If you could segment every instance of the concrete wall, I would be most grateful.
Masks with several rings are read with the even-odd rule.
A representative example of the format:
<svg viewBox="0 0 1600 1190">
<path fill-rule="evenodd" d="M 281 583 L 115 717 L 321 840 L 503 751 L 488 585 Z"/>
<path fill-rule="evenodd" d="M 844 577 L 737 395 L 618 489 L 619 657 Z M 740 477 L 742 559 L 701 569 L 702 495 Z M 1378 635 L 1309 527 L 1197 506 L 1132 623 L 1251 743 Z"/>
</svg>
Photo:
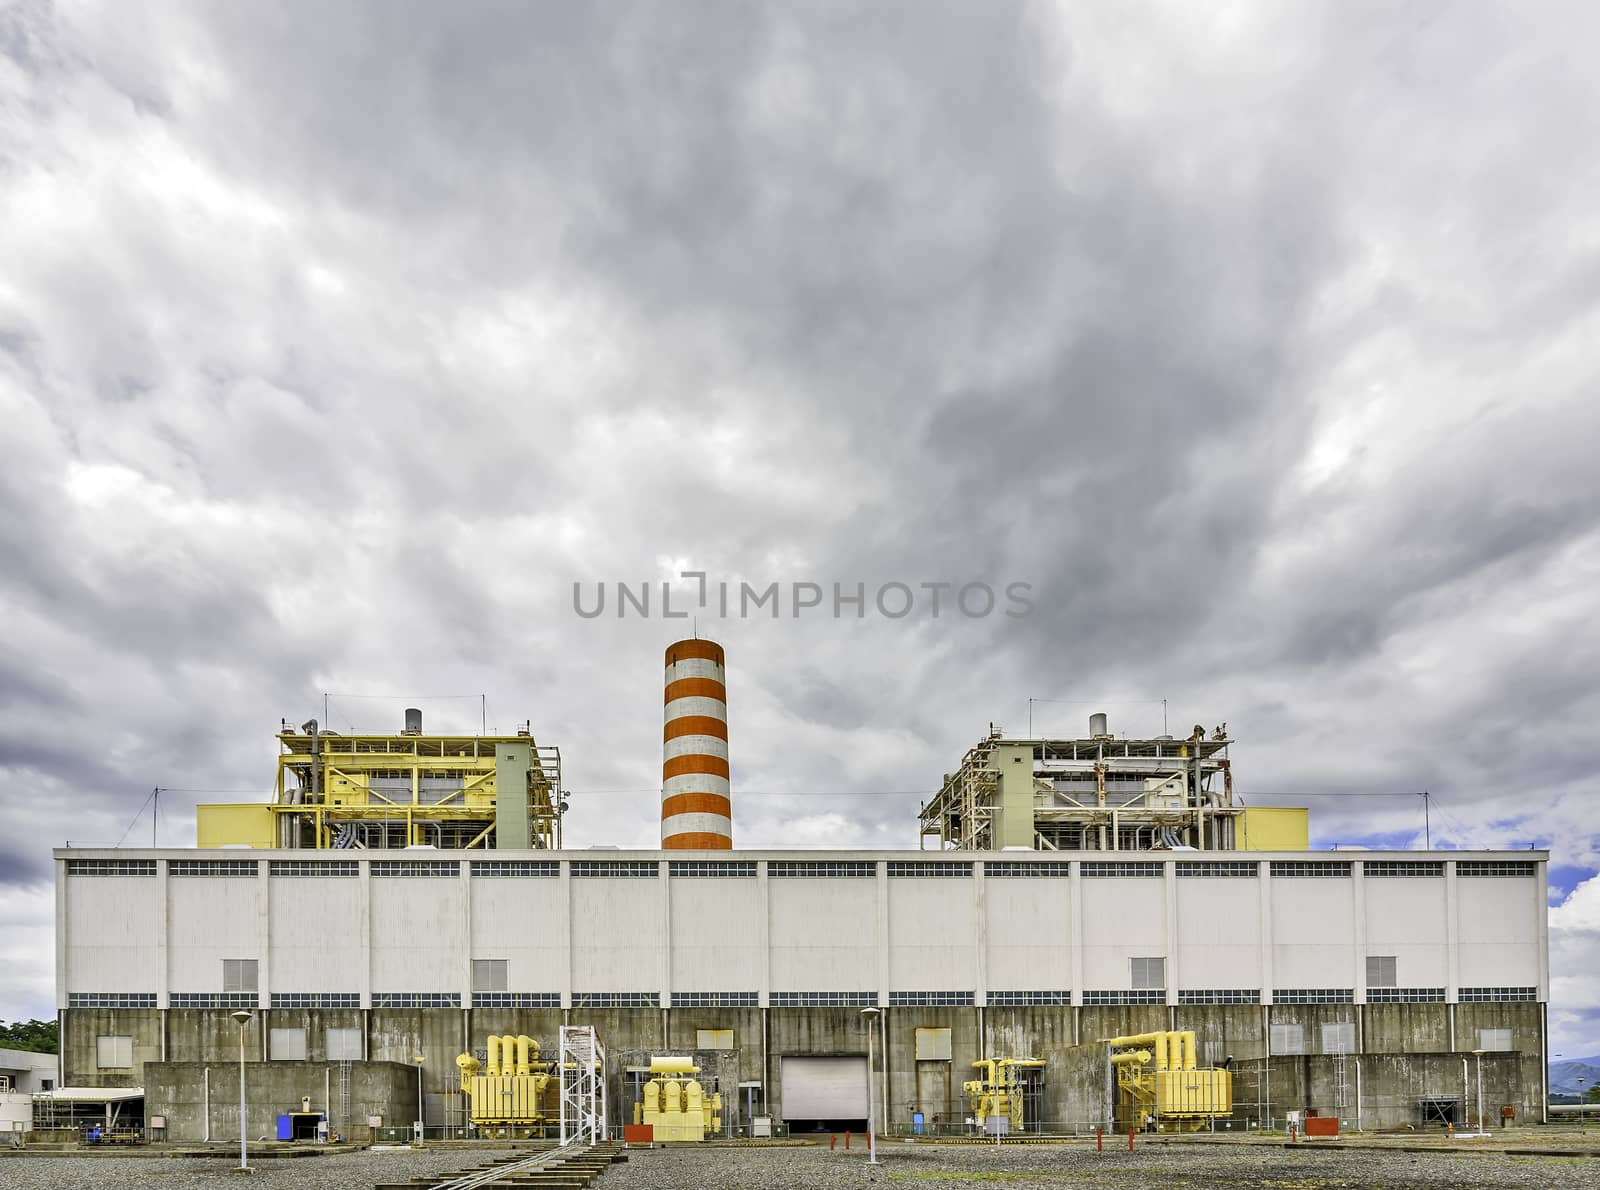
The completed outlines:
<svg viewBox="0 0 1600 1190">
<path fill-rule="evenodd" d="M 1486 1081 L 1493 1066 L 1497 1100 L 1517 1105 L 1519 1118 L 1539 1118 L 1543 1005 L 1509 1004 L 1048 1007 L 1018 1008 L 898 1007 L 882 1010 L 874 1086 L 890 1126 L 908 1126 L 913 1111 L 960 1120 L 967 1112 L 959 1090 L 980 1057 L 1032 1057 L 1046 1060 L 1044 1115 L 1062 1127 L 1092 1127 L 1103 1108 L 1104 1088 L 1078 1051 L 1113 1036 L 1163 1029 L 1195 1030 L 1202 1062 L 1234 1058 L 1241 1120 L 1255 1117 L 1259 1074 L 1267 1024 L 1298 1024 L 1305 1054 L 1275 1054 L 1272 1060 L 1272 1115 L 1330 1102 L 1334 1057 L 1324 1026 L 1348 1025 L 1358 1047 L 1346 1059 L 1351 1111 L 1354 1104 L 1354 1057 L 1362 1059 L 1372 1115 L 1366 1124 L 1409 1122 L 1420 1094 L 1450 1094 L 1464 1047 L 1480 1044 L 1480 1029 L 1509 1029 L 1512 1051 L 1485 1056 Z M 865 1055 L 868 1041 L 859 1007 L 786 1009 L 426 1010 L 268 1010 L 246 1030 L 247 1062 L 273 1068 L 321 1067 L 327 1027 L 358 1027 L 371 1061 L 409 1068 L 420 1053 L 430 1126 L 445 1123 L 438 1097 L 458 1087 L 455 1056 L 467 1048 L 481 1052 L 489 1034 L 528 1034 L 553 1058 L 562 1022 L 594 1025 L 610 1057 L 609 1076 L 621 1080 L 622 1054 L 694 1053 L 701 1028 L 733 1030 L 736 1053 L 717 1059 L 719 1074 L 730 1082 L 761 1082 L 766 1111 L 783 1117 L 779 1070 L 784 1055 Z M 94 1030 L 113 1030 L 133 1037 L 150 1070 L 161 1050 L 161 1012 L 68 1009 L 65 1017 L 70 1083 L 93 1084 Z M 237 1068 L 238 1026 L 220 1010 L 168 1010 L 166 1047 L 175 1065 Z M 310 1063 L 261 1062 L 263 1039 L 271 1028 L 306 1028 Z M 919 1061 L 916 1056 L 917 1029 L 950 1029 L 950 1060 Z M 1448 1044 L 1455 1015 L 1456 1048 Z M 742 1095 L 733 1116 L 743 1118 Z"/>
<path fill-rule="evenodd" d="M 328 1113 L 335 1129 L 344 1128 L 347 1136 L 365 1140 L 368 1117 L 381 1116 L 386 1124 L 407 1125 L 416 1116 L 416 1070 L 394 1062 L 352 1062 L 349 1069 L 348 1121 L 342 1121 L 338 1065 L 320 1062 L 245 1062 L 248 1138 L 276 1137 L 276 1118 L 281 1113 L 301 1111 L 303 1097 L 310 1097 L 312 1111 Z M 153 1062 L 146 1065 L 145 1117 L 165 1116 L 167 1139 L 180 1141 L 235 1140 L 239 1138 L 239 1063 L 219 1062 Z"/>
</svg>

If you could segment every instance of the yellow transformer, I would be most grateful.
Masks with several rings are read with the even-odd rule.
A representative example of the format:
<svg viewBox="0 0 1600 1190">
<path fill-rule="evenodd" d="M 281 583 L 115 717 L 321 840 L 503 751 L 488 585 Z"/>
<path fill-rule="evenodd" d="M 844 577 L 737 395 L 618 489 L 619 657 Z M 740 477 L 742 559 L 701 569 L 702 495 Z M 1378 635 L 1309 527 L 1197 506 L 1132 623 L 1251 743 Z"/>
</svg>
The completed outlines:
<svg viewBox="0 0 1600 1190">
<path fill-rule="evenodd" d="M 634 1105 L 633 1124 L 652 1126 L 651 1138 L 656 1141 L 701 1141 L 721 1128 L 721 1093 L 707 1094 L 699 1081 L 693 1077 L 700 1072 L 689 1057 L 653 1057 L 649 1068 L 652 1078 L 643 1085 L 641 1101 Z"/>
<path fill-rule="evenodd" d="M 470 1121 L 482 1135 L 495 1138 L 540 1135 L 549 1116 L 547 1101 L 554 1081 L 550 1063 L 541 1061 L 539 1042 L 524 1035 L 488 1036 L 485 1063 L 481 1064 L 470 1052 L 459 1055 L 456 1061 L 460 1074 L 461 1089 L 468 1099 Z"/>
<path fill-rule="evenodd" d="M 1111 1065 L 1116 1072 L 1117 1093 L 1116 1116 L 1118 1127 L 1141 1129 L 1152 1115 L 1163 1131 L 1192 1131 L 1204 1128 L 1212 1119 L 1232 1115 L 1231 1072 L 1224 1068 L 1199 1068 L 1196 1059 L 1196 1039 L 1193 1031 L 1160 1031 L 1107 1039 Z"/>
<path fill-rule="evenodd" d="M 969 1109 L 979 1129 L 992 1134 L 1023 1131 L 1025 1120 L 1024 1071 L 1044 1068 L 1044 1060 L 1025 1058 L 976 1060 L 972 1065 L 983 1072 L 979 1078 L 962 1082 L 962 1089 L 969 1102 Z"/>
</svg>

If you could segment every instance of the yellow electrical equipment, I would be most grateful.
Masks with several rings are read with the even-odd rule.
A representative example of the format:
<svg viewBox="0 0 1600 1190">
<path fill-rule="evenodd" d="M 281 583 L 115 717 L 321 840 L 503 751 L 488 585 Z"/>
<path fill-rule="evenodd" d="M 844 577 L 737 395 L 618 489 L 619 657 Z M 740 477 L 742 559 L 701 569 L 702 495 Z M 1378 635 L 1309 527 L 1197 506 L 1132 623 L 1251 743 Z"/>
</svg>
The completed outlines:
<svg viewBox="0 0 1600 1190">
<path fill-rule="evenodd" d="M 539 1042 L 524 1035 L 492 1035 L 487 1038 L 485 1062 L 481 1064 L 473 1054 L 461 1053 L 456 1060 L 460 1076 L 460 1088 L 469 1100 L 469 1119 L 483 1137 L 504 1138 L 541 1135 L 551 1112 L 549 1100 L 554 1080 L 550 1063 L 541 1061 Z"/>
<path fill-rule="evenodd" d="M 1006 1134 L 1013 1131 L 1022 1132 L 1025 1122 L 1025 1088 L 1027 1081 L 1024 1071 L 1044 1068 L 1044 1060 L 1025 1058 L 976 1060 L 972 1065 L 983 1073 L 979 1078 L 962 1082 L 962 1089 L 969 1102 L 969 1109 L 979 1129 L 991 1134 Z"/>
<path fill-rule="evenodd" d="M 721 1093 L 706 1093 L 701 1083 L 693 1076 L 700 1072 L 691 1058 L 678 1056 L 652 1057 L 649 1072 L 652 1076 L 643 1086 L 641 1100 L 634 1105 L 633 1124 L 651 1126 L 650 1139 L 657 1141 L 701 1141 L 721 1128 Z"/>
<path fill-rule="evenodd" d="M 1197 1066 L 1196 1039 L 1194 1031 L 1162 1031 L 1107 1039 L 1109 1060 L 1116 1074 L 1117 1093 L 1116 1118 L 1119 1128 L 1143 1129 L 1151 1116 L 1163 1131 L 1192 1131 L 1204 1128 L 1211 1119 L 1232 1115 L 1231 1070 Z"/>
</svg>

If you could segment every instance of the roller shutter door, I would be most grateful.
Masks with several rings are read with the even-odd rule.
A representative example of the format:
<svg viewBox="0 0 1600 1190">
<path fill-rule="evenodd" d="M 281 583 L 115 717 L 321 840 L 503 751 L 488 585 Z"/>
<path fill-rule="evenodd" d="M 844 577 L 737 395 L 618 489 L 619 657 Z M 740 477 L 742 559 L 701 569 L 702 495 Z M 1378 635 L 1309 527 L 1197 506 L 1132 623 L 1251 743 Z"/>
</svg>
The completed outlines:
<svg viewBox="0 0 1600 1190">
<path fill-rule="evenodd" d="M 780 1070 L 783 1119 L 788 1120 L 837 1120 L 866 1119 L 868 1115 L 867 1065 L 865 1056 L 787 1056 L 782 1057 Z"/>
</svg>

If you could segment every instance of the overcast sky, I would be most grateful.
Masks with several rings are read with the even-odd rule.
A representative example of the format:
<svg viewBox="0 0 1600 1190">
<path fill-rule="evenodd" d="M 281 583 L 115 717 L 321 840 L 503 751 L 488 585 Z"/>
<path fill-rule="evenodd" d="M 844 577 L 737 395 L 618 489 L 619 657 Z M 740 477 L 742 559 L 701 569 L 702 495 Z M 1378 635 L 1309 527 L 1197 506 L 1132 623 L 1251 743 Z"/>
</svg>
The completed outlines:
<svg viewBox="0 0 1600 1190">
<path fill-rule="evenodd" d="M 691 570 L 734 584 L 734 607 L 699 611 L 698 630 L 727 645 L 736 844 L 914 847 L 916 807 L 991 724 L 1038 732 L 1081 734 L 1093 709 L 1133 734 L 1227 722 L 1245 800 L 1313 805 L 1315 842 L 1420 846 L 1427 788 L 1435 845 L 1552 848 L 1553 1051 L 1600 1052 L 1600 843 L 1593 818 L 1600 526 L 1597 166 L 1600 12 L 1591 4 L 1012 5 L 1000 3 L 154 4 L 11 1 L 0 16 L 0 806 L 0 1018 L 52 1012 L 52 845 L 117 842 L 159 785 L 163 843 L 192 844 L 195 801 L 242 799 L 271 785 L 279 718 L 389 731 L 413 703 L 437 729 L 531 726 L 564 754 L 569 843 L 650 846 L 657 840 L 662 650 L 687 624 L 661 618 L 659 583 Z M 991 615 L 931 609 L 926 583 L 986 583 L 1001 596 Z M 782 583 L 780 616 L 737 614 L 738 583 Z M 616 617 L 615 584 L 655 583 L 651 615 Z M 909 616 L 884 615 L 872 595 L 898 581 L 918 599 Z M 575 614 L 573 584 L 610 589 L 604 616 Z M 1030 583 L 1031 615 L 1005 616 L 1008 583 Z M 794 615 L 794 583 L 818 583 L 824 603 Z"/>
</svg>

